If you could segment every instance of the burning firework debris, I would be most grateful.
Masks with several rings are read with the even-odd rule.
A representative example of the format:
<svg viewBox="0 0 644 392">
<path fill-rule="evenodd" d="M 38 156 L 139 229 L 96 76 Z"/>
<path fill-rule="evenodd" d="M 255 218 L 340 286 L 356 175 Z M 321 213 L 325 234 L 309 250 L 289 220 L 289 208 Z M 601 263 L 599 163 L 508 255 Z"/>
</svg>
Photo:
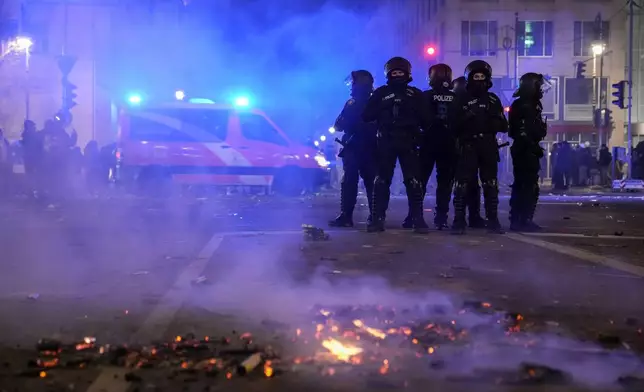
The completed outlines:
<svg viewBox="0 0 644 392">
<path fill-rule="evenodd" d="M 311 241 L 328 241 L 331 237 L 326 233 L 325 233 L 323 229 L 313 226 L 314 225 L 303 224 L 302 227 L 305 239 Z"/>
<path fill-rule="evenodd" d="M 91 366 L 118 366 L 133 370 L 125 375 L 125 381 L 136 383 L 144 380 L 138 371 L 148 369 L 166 369 L 170 371 L 170 378 L 175 378 L 178 374 L 191 375 L 204 374 L 209 377 L 224 377 L 229 379 L 233 377 L 250 375 L 263 364 L 264 373 L 268 378 L 278 373 L 272 366 L 279 360 L 271 347 L 261 347 L 254 344 L 252 336 L 246 332 L 235 341 L 225 337 L 214 339 L 207 337 L 198 340 L 194 335 L 178 336 L 172 341 L 152 344 L 145 346 L 126 346 L 97 345 L 95 337 L 86 337 L 80 342 L 68 344 L 55 340 L 42 339 L 37 343 L 38 359 L 28 362 L 29 370 L 20 373 L 21 376 L 46 378 L 52 372 L 58 369 L 84 369 Z"/>
<path fill-rule="evenodd" d="M 259 378 L 272 377 L 285 371 L 324 376 L 360 375 L 370 384 L 405 386 L 409 377 L 436 377 L 454 381 L 454 377 L 466 375 L 469 381 L 509 384 L 564 384 L 573 382 L 573 376 L 564 371 L 540 363 L 539 354 L 566 349 L 541 342 L 536 332 L 540 326 L 526 321 L 521 314 L 500 312 L 487 302 L 467 301 L 458 309 L 442 305 L 402 309 L 378 306 L 315 307 L 303 323 L 293 326 L 280 322 L 264 321 L 261 327 L 272 329 L 282 342 L 288 342 L 290 356 L 280 355 L 270 346 L 258 346 L 249 332 L 238 336 L 233 330 L 234 339 L 225 337 L 197 339 L 194 335 L 178 336 L 172 341 L 142 346 L 120 346 L 98 345 L 94 338 L 89 337 L 68 346 L 53 340 L 43 340 L 38 343 L 38 359 L 30 363 L 31 369 L 22 375 L 44 378 L 59 368 L 78 369 L 99 365 L 121 366 L 131 370 L 125 380 L 134 383 L 142 382 L 146 369 L 166 369 L 169 379 L 180 377 L 185 381 L 194 381 L 201 376 L 224 379 L 243 377 Z M 589 355 L 606 354 L 605 349 L 592 351 L 566 351 L 573 362 Z M 495 367 L 493 358 L 514 357 L 514 362 Z M 630 379 L 621 379 L 622 383 L 635 383 Z M 462 371 L 466 362 L 468 370 Z"/>
</svg>

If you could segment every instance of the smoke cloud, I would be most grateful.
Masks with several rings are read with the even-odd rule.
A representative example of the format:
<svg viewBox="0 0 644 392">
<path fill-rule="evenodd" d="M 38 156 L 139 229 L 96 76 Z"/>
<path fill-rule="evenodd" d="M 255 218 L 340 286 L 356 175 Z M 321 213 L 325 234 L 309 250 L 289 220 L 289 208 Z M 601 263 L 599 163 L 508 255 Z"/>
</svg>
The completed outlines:
<svg viewBox="0 0 644 392">
<path fill-rule="evenodd" d="M 328 127 L 349 95 L 344 80 L 351 70 L 367 69 L 382 81 L 382 68 L 386 60 L 392 56 L 393 34 L 388 30 L 392 23 L 387 23 L 388 11 L 378 1 L 328 2 L 289 2 L 281 0 L 269 2 L 254 1 L 214 4 L 196 1 L 189 4 L 177 20 L 164 15 L 175 15 L 173 9 L 154 9 L 152 16 L 138 15 L 137 19 L 149 23 L 129 23 L 130 15 L 122 20 L 112 47 L 118 54 L 118 65 L 109 69 L 112 80 L 124 90 L 136 88 L 149 94 L 172 97 L 176 88 L 182 88 L 189 94 L 217 100 L 227 100 L 240 93 L 251 96 L 253 104 L 275 117 L 279 125 L 294 137 L 303 138 Z"/>
</svg>

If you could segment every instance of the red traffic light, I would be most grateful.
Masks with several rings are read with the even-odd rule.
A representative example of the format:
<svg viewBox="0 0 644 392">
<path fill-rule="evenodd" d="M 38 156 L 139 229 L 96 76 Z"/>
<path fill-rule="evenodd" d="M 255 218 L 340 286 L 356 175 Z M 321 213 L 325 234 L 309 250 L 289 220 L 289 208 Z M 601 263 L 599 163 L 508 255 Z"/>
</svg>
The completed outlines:
<svg viewBox="0 0 644 392">
<path fill-rule="evenodd" d="M 432 56 L 436 53 L 436 49 L 432 46 L 428 46 L 425 51 L 426 54 Z"/>
</svg>

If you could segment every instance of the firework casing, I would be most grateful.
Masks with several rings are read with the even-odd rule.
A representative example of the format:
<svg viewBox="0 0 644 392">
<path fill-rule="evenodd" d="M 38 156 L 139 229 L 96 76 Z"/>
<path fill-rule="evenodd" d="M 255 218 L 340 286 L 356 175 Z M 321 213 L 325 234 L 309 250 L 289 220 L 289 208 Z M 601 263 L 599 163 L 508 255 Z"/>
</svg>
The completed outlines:
<svg viewBox="0 0 644 392">
<path fill-rule="evenodd" d="M 238 367 L 237 372 L 240 375 L 244 375 L 249 373 L 253 371 L 262 361 L 262 353 L 255 353 L 250 356 L 243 361 Z"/>
</svg>

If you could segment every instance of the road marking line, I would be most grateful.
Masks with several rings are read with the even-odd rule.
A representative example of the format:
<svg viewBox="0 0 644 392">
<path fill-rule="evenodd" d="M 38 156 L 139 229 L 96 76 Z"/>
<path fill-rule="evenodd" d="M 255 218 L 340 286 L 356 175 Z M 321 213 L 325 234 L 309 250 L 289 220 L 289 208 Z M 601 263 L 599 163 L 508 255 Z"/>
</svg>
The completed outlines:
<svg viewBox="0 0 644 392">
<path fill-rule="evenodd" d="M 125 380 L 125 375 L 130 371 L 129 369 L 112 367 L 107 367 L 102 369 L 99 375 L 86 391 L 89 392 L 125 392 L 130 388 L 130 383 Z"/>
<path fill-rule="evenodd" d="M 133 335 L 130 340 L 134 342 L 141 342 L 157 340 L 161 339 L 167 328 L 187 298 L 187 292 L 192 286 L 192 282 L 202 274 L 208 262 L 220 246 L 224 237 L 221 233 L 216 233 L 208 242 L 195 258 L 181 273 L 173 285 L 144 321 L 141 326 Z M 127 373 L 127 369 L 110 368 L 103 369 L 95 381 L 86 392 L 126 392 L 131 385 L 124 380 L 123 374 Z"/>
<path fill-rule="evenodd" d="M 548 237 L 571 238 L 601 239 L 620 240 L 644 240 L 644 236 L 628 236 L 606 235 L 589 235 L 574 233 L 565 233 L 543 232 L 536 233 L 523 233 L 523 235 L 537 237 Z"/>
<path fill-rule="evenodd" d="M 264 231 L 258 230 L 251 230 L 247 231 L 235 231 L 218 233 L 223 237 L 257 236 L 294 235 L 298 234 L 303 235 L 305 234 L 302 230 L 268 230 Z M 387 228 L 383 233 L 367 233 L 365 225 L 365 229 L 359 229 L 351 228 L 335 230 L 324 230 L 325 234 L 333 234 L 362 233 L 377 237 L 378 235 L 395 234 L 407 234 L 419 238 L 423 236 L 412 233 L 412 230 L 399 228 Z M 438 235 L 449 235 L 450 231 L 446 230 L 441 231 L 435 230 L 427 234 L 431 237 Z M 472 233 L 484 233 L 486 231 L 472 230 Z"/>
<path fill-rule="evenodd" d="M 534 238 L 519 234 L 507 233 L 506 237 L 516 241 L 537 246 L 562 254 L 574 257 L 595 264 L 603 265 L 614 269 L 632 274 L 640 277 L 644 277 L 644 267 L 637 266 L 608 257 L 595 254 L 584 250 L 569 246 L 554 243 Z"/>
</svg>

